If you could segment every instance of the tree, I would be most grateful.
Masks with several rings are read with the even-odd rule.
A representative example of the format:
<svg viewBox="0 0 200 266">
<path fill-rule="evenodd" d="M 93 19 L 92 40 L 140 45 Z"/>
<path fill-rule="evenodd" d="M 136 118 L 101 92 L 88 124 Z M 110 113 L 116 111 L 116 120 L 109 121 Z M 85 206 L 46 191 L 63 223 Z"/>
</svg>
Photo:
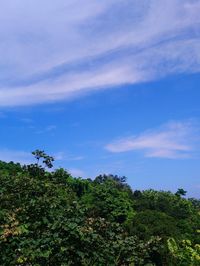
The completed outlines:
<svg viewBox="0 0 200 266">
<path fill-rule="evenodd" d="M 32 154 L 36 160 L 36 163 L 34 164 L 24 165 L 23 169 L 24 171 L 29 173 L 32 177 L 40 176 L 41 179 L 46 173 L 47 175 L 50 173 L 46 172 L 45 173 L 45 168 L 51 168 L 53 167 L 53 163 L 54 159 L 53 157 L 46 154 L 43 150 L 38 150 L 38 149 L 34 151 L 33 150 Z M 40 164 L 40 160 L 42 159 L 42 161 Z"/>
<path fill-rule="evenodd" d="M 200 237 L 199 200 L 180 197 L 186 192 L 181 189 L 175 194 L 170 192 L 150 190 L 133 192 L 126 182 L 126 178 L 113 175 L 103 175 L 98 177 L 93 181 L 89 179 L 75 178 L 62 168 L 50 172 L 47 168 L 52 167 L 53 157 L 47 155 L 44 151 L 37 150 L 32 153 L 36 160 L 35 164 L 22 166 L 13 162 L 7 163 L 0 161 L 0 248 L 1 252 L 0 265 L 13 265 L 20 266 L 47 265 L 51 266 L 78 265 L 135 265 L 139 266 L 148 265 L 163 266 L 161 265 L 195 266 L 200 265 Z"/>
<path fill-rule="evenodd" d="M 179 188 L 175 194 L 177 196 L 185 196 L 187 192 L 188 191 L 183 190 L 185 189 Z"/>
<path fill-rule="evenodd" d="M 40 158 L 41 160 L 43 157 L 43 161 L 42 161 L 46 167 L 50 168 L 54 167 L 53 166 L 52 162 L 54 161 L 54 157 L 48 155 L 42 150 L 38 150 L 38 149 L 32 152 L 32 153 L 37 161 L 36 163 L 38 167 L 39 165 Z"/>
</svg>

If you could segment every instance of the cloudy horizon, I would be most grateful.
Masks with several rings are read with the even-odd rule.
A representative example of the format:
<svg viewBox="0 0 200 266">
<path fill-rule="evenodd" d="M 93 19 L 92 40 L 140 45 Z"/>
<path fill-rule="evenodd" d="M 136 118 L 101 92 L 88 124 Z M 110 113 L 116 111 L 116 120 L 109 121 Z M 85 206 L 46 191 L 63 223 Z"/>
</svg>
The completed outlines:
<svg viewBox="0 0 200 266">
<path fill-rule="evenodd" d="M 199 150 L 200 110 L 199 105 L 200 93 L 199 89 L 200 79 L 200 0 L 141 0 L 109 0 L 95 1 L 67 0 L 49 1 L 17 0 L 13 2 L 2 0 L 0 14 L 0 136 L 0 160 L 27 163 L 32 162 L 31 151 L 39 148 L 56 157 L 56 167 L 63 166 L 76 176 L 93 177 L 99 173 L 110 173 L 126 175 L 132 187 L 166 189 L 173 190 L 182 186 L 193 195 L 200 197 L 199 186 Z"/>
</svg>

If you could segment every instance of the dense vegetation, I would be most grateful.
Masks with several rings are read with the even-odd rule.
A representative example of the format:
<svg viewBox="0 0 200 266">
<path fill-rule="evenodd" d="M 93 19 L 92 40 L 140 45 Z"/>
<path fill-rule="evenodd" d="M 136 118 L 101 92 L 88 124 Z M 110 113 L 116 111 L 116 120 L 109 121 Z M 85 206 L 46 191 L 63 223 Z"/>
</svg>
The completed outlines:
<svg viewBox="0 0 200 266">
<path fill-rule="evenodd" d="M 0 161 L 0 248 L 1 252 L 0 265 L 50 265 L 54 266 L 65 265 L 150 265 L 171 265 L 190 266 L 200 265 L 200 201 L 195 199 L 187 199 L 183 197 L 186 192 L 180 188 L 175 194 L 169 192 L 149 190 L 143 191 L 134 191 L 126 184 L 126 178 L 110 175 L 100 175 L 93 180 L 89 179 L 74 178 L 65 170 L 61 168 L 50 172 L 44 169 L 52 167 L 53 158 L 40 151 L 35 151 L 33 154 L 37 160 L 36 164 L 22 166 L 13 162 L 7 163 Z"/>
</svg>

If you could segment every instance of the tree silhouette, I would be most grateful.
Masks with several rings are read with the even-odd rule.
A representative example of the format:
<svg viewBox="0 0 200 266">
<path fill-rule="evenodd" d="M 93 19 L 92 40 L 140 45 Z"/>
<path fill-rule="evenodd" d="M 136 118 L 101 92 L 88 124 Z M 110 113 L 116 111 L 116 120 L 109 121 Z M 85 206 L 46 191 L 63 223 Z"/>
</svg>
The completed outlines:
<svg viewBox="0 0 200 266">
<path fill-rule="evenodd" d="M 54 159 L 53 157 L 46 154 L 43 150 L 38 150 L 38 149 L 32 152 L 32 153 L 37 161 L 36 163 L 38 167 L 39 165 L 40 158 L 41 159 L 43 159 L 42 163 L 46 166 L 44 167 L 51 168 L 53 167 L 52 161 L 53 163 Z"/>
</svg>

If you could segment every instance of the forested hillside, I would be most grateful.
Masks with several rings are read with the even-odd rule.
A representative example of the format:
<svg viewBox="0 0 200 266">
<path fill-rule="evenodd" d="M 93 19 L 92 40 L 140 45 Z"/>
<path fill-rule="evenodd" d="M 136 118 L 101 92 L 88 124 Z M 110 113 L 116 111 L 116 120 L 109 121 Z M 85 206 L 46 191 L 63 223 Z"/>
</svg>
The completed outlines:
<svg viewBox="0 0 200 266">
<path fill-rule="evenodd" d="M 142 191 L 132 190 L 126 182 L 126 178 L 112 175 L 100 175 L 93 180 L 72 177 L 67 171 L 61 168 L 50 172 L 46 169 L 52 167 L 53 158 L 39 151 L 33 153 L 36 159 L 36 164 L 22 166 L 13 162 L 7 163 L 0 161 L 0 248 L 1 252 L 0 265 L 49 265 L 53 266 L 66 265 L 150 265 L 171 265 L 190 266 L 200 265 L 200 201 L 195 199 L 189 199 L 183 198 L 186 192 L 182 189 L 178 189 L 176 194 L 170 192 L 150 190 Z"/>
</svg>

